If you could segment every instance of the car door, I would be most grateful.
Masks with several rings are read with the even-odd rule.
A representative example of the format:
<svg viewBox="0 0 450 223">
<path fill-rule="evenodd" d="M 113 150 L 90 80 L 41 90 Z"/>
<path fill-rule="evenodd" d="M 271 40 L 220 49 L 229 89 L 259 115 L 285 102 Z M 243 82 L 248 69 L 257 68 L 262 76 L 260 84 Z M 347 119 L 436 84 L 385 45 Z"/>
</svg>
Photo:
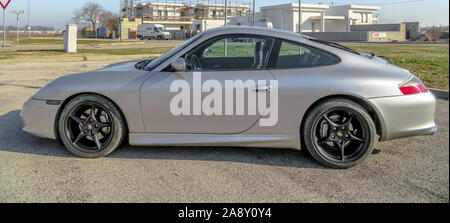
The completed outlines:
<svg viewBox="0 0 450 223">
<path fill-rule="evenodd" d="M 236 133 L 243 132 L 258 122 L 264 110 L 259 111 L 258 106 L 251 99 L 256 95 L 257 100 L 265 101 L 265 105 L 269 106 L 270 100 L 270 80 L 274 80 L 274 77 L 266 68 L 272 46 L 274 41 L 272 38 L 257 36 L 233 36 L 218 37 L 201 44 L 183 56 L 187 64 L 187 70 L 183 72 L 171 72 L 169 67 L 163 71 L 154 73 L 143 85 L 141 89 L 141 101 L 144 123 L 148 133 L 207 133 L 211 134 Z M 184 83 L 184 86 L 189 86 L 189 94 L 183 98 L 188 99 L 174 105 L 174 98 L 179 98 L 183 90 L 173 85 L 177 83 Z M 188 112 L 182 114 L 174 113 L 174 107 L 179 108 L 185 106 L 189 106 Z M 211 100 L 211 93 L 221 92 L 221 97 L 213 97 L 220 100 Z M 226 91 L 230 92 L 232 88 L 232 96 L 226 97 Z M 231 82 L 235 84 L 231 89 L 226 87 Z M 208 109 L 203 108 L 213 108 L 214 112 Z"/>
</svg>

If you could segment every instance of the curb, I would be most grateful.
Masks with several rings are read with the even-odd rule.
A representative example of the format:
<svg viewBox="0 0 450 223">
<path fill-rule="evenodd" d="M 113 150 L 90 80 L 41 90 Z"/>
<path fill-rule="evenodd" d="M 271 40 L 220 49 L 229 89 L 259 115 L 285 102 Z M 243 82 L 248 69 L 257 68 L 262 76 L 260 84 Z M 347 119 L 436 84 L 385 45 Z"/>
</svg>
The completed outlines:
<svg viewBox="0 0 450 223">
<path fill-rule="evenodd" d="M 436 97 L 442 99 L 447 99 L 448 101 L 449 97 L 449 91 L 442 90 L 436 89 L 429 89 L 435 96 Z"/>
</svg>

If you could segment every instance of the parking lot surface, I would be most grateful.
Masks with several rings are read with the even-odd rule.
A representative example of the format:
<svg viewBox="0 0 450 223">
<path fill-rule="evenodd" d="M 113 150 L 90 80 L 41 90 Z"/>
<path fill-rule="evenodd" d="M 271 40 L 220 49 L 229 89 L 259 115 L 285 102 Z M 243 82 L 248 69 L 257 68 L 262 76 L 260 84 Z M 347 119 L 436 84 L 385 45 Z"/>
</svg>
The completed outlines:
<svg viewBox="0 0 450 223">
<path fill-rule="evenodd" d="M 328 169 L 318 164 L 311 158 L 298 151 L 283 149 L 211 147 L 132 147 L 125 144 L 108 157 L 97 159 L 84 159 L 73 156 L 62 146 L 55 141 L 36 138 L 23 132 L 19 114 L 23 102 L 48 82 L 64 74 L 86 71 L 100 68 L 116 61 L 80 61 L 75 62 L 21 63 L 5 64 L 0 62 L 0 202 L 449 202 L 449 103 L 445 100 L 439 100 L 436 118 L 439 130 L 435 136 L 424 136 L 378 143 L 373 154 L 365 161 L 356 167 L 345 170 Z"/>
</svg>

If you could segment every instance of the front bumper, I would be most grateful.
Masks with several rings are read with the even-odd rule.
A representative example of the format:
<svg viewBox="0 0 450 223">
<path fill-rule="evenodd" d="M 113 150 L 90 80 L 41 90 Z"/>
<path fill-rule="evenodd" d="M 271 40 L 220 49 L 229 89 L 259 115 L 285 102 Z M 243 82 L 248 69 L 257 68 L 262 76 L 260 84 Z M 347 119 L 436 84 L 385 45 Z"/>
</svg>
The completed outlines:
<svg viewBox="0 0 450 223">
<path fill-rule="evenodd" d="M 374 98 L 369 100 L 378 111 L 382 128 L 382 135 L 380 140 L 383 141 L 421 135 L 431 135 L 438 131 L 435 123 L 436 99 L 432 93 L 428 91 L 428 93 L 392 97 Z"/>
<path fill-rule="evenodd" d="M 23 125 L 23 131 L 36 136 L 43 138 L 56 139 L 54 129 L 55 119 L 60 105 L 48 105 L 45 100 L 40 100 L 29 98 L 24 104 L 22 109 L 20 113 Z"/>
</svg>

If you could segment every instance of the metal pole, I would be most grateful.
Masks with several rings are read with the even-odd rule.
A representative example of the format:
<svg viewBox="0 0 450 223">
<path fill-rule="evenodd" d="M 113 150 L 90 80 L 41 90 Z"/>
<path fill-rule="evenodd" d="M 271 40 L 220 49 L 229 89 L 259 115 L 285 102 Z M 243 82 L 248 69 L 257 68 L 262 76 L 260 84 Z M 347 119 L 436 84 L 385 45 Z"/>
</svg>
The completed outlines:
<svg viewBox="0 0 450 223">
<path fill-rule="evenodd" d="M 17 13 L 17 26 L 16 24 L 17 31 L 16 42 L 18 46 L 19 44 L 19 13 Z"/>
<path fill-rule="evenodd" d="M 6 53 L 6 31 L 5 18 L 6 20 L 5 11 L 6 11 L 4 8 L 3 13 L 3 52 Z"/>
<path fill-rule="evenodd" d="M 253 17 L 252 22 L 252 26 L 255 26 L 256 22 L 254 21 L 256 21 L 255 16 L 255 0 L 253 0 L 253 16 L 252 14 Z"/>
<path fill-rule="evenodd" d="M 123 2 L 119 1 L 119 26 L 118 30 L 119 38 L 118 38 L 119 40 L 117 41 L 121 42 L 122 40 L 122 34 L 121 19 L 122 21 L 121 17 L 122 7 L 122 3 Z"/>
<path fill-rule="evenodd" d="M 224 15 L 225 19 L 224 24 L 225 22 L 224 26 L 227 26 L 227 15 L 228 17 L 227 12 L 227 0 L 225 0 L 225 11 Z"/>
<path fill-rule="evenodd" d="M 299 34 L 302 34 L 302 28 L 301 30 L 302 21 L 302 17 L 301 6 L 301 2 L 303 1 L 299 0 L 299 7 L 298 20 L 299 22 L 298 21 L 299 26 L 298 24 L 299 27 L 298 29 Z"/>
<path fill-rule="evenodd" d="M 28 0 L 28 28 L 27 26 L 28 32 L 28 37 L 31 38 L 31 34 L 30 19 L 30 0 Z"/>
</svg>

